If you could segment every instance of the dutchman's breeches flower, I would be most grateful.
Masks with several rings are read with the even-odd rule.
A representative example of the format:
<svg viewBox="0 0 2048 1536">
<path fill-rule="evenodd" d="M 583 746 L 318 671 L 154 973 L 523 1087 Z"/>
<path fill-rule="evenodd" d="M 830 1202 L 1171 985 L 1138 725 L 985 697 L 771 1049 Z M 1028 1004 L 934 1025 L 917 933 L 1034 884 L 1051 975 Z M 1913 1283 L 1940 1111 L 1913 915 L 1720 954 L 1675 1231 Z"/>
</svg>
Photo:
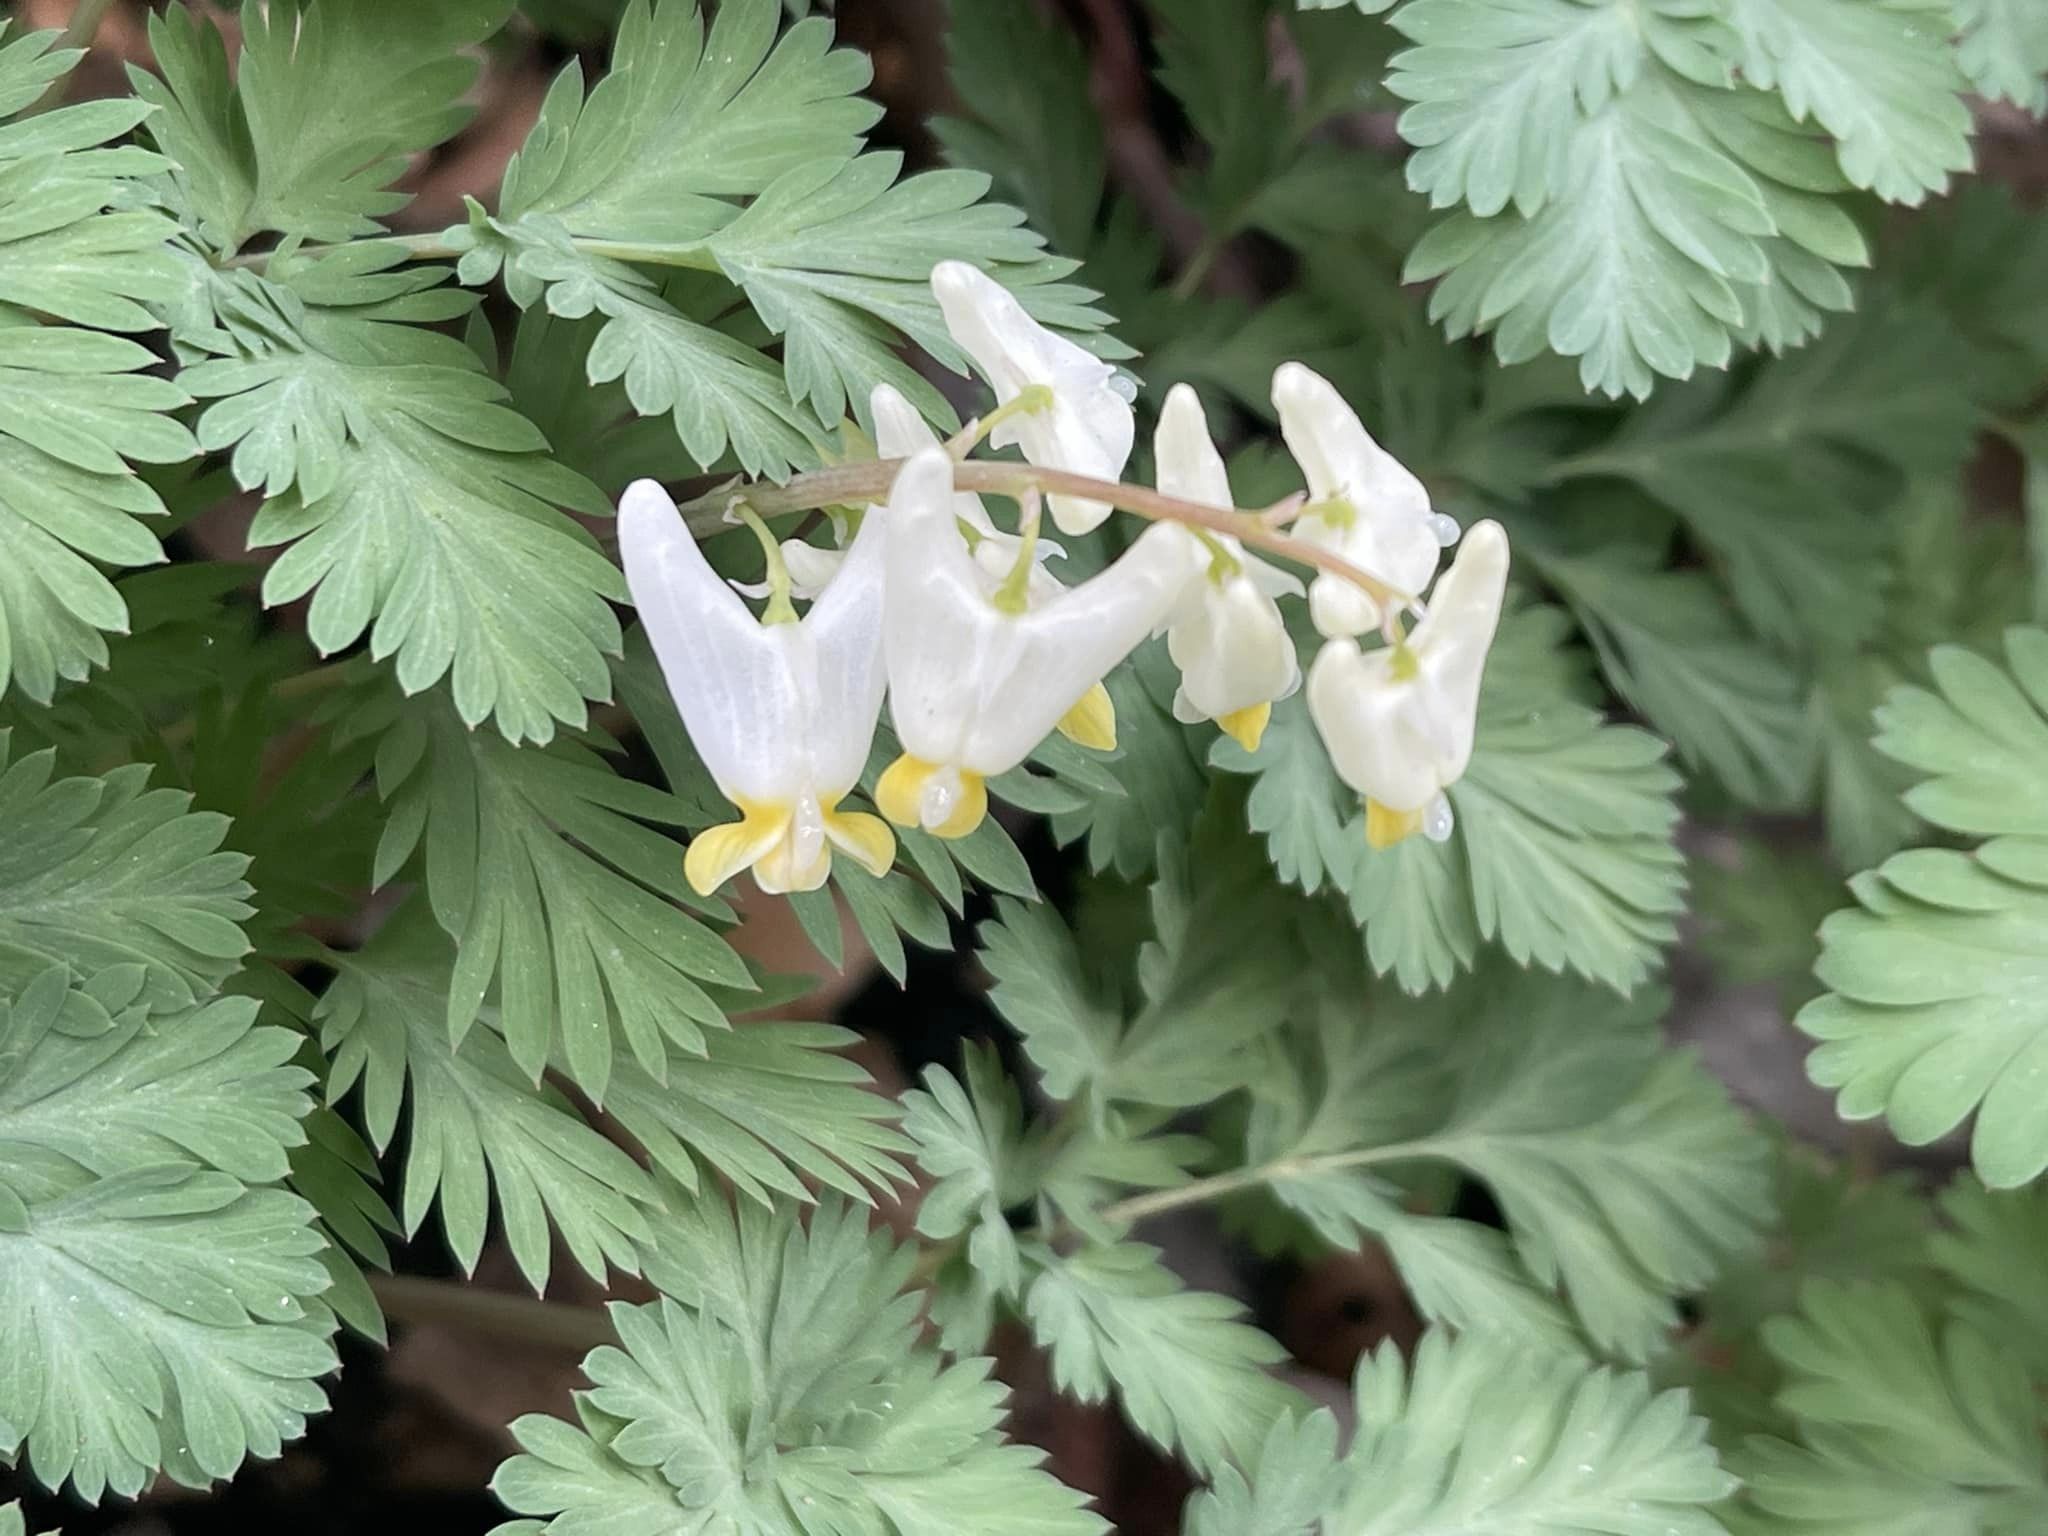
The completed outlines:
<svg viewBox="0 0 2048 1536">
<path fill-rule="evenodd" d="M 885 687 L 882 646 L 885 540 L 876 520 L 866 521 L 822 592 L 799 622 L 788 607 L 787 572 L 774 569 L 785 587 L 771 600 L 769 622 L 759 621 L 705 559 L 674 503 L 656 483 L 642 479 L 628 488 L 620 504 L 619 542 L 628 585 L 690 739 L 722 794 L 739 808 L 742 820 L 701 831 L 688 846 L 684 870 L 693 889 L 706 895 L 742 869 L 752 868 L 757 885 L 768 893 L 816 889 L 826 880 L 834 847 L 879 875 L 894 862 L 894 836 L 879 817 L 837 809 L 865 767 Z"/>
<path fill-rule="evenodd" d="M 1432 511 L 1427 490 L 1415 476 L 1376 443 L 1335 388 L 1301 363 L 1287 362 L 1274 371 L 1272 395 L 1284 439 L 1306 478 L 1309 500 L 1292 530 L 1297 538 L 1326 549 L 1402 593 L 1419 598 L 1436 572 L 1442 548 L 1457 539 L 1456 523 Z M 1384 617 L 1372 595 L 1338 576 L 1323 574 L 1310 585 L 1310 614 L 1318 631 L 1328 637 L 1359 635 L 1380 625 Z"/>
<path fill-rule="evenodd" d="M 1275 598 L 1302 593 L 1299 580 L 1250 555 L 1229 535 L 1189 528 L 1176 530 L 1187 548 L 1194 575 L 1168 626 L 1167 639 L 1171 658 L 1182 674 L 1172 711 L 1184 723 L 1213 720 L 1248 751 L 1256 751 L 1276 700 L 1292 694 L 1301 682 L 1296 650 Z M 1198 398 L 1186 384 L 1177 384 L 1169 391 L 1154 438 L 1158 490 L 1180 499 L 1227 510 L 1234 506 L 1225 467 L 1209 435 Z"/>
<path fill-rule="evenodd" d="M 1309 671 L 1309 707 L 1338 775 L 1366 799 L 1368 839 L 1377 847 L 1386 847 L 1419 830 L 1439 841 L 1450 834 L 1450 808 L 1442 792 L 1465 772 L 1473 749 L 1477 704 L 1485 660 L 1499 621 L 1509 561 L 1508 542 L 1499 524 L 1485 520 L 1466 533 L 1458 557 L 1437 586 L 1425 616 L 1408 639 L 1368 653 L 1349 637 L 1327 641 Z"/>
<path fill-rule="evenodd" d="M 989 433 L 992 446 L 1018 445 L 1028 463 L 1111 481 L 1119 480 L 1134 443 L 1135 419 L 1129 399 L 1116 388 L 1115 368 L 1033 320 L 1014 295 L 969 263 L 945 260 L 934 267 L 930 282 L 949 333 L 992 387 L 1000 408 L 1011 408 Z M 1106 503 L 1061 495 L 1048 496 L 1054 524 L 1064 533 L 1077 536 L 1099 526 L 1111 509 Z M 1024 393 L 1035 388 L 1041 394 L 1035 404 Z"/>
<path fill-rule="evenodd" d="M 1013 769 L 1094 691 L 1105 675 L 1165 619 L 1186 586 L 1189 570 L 1185 544 L 1176 529 L 1151 528 L 1112 566 L 1080 585 L 1028 604 L 1014 574 L 998 582 L 972 557 L 956 523 L 952 460 L 944 451 L 926 448 L 899 470 L 881 522 L 887 526 L 887 605 L 883 626 L 891 717 L 904 750 L 878 784 L 877 802 L 888 819 L 945 837 L 965 836 L 986 814 L 985 778 Z"/>
</svg>

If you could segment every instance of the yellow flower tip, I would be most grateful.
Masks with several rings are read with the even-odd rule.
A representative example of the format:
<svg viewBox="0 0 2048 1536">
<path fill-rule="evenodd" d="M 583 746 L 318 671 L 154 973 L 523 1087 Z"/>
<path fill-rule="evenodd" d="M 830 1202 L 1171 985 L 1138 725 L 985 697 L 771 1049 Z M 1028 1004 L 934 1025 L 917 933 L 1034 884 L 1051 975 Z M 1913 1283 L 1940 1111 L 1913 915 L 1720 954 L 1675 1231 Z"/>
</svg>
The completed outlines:
<svg viewBox="0 0 2048 1536">
<path fill-rule="evenodd" d="M 708 828 L 694 836 L 685 853 L 684 872 L 690 887 L 699 895 L 706 897 L 743 869 L 750 867 L 767 855 L 786 835 L 794 812 L 789 806 L 741 804 L 742 820 Z"/>
<path fill-rule="evenodd" d="M 906 753 L 898 756 L 881 775 L 876 787 L 875 802 L 884 817 L 899 826 L 916 828 L 920 823 L 920 803 L 923 786 L 935 769 L 934 765 Z"/>
<path fill-rule="evenodd" d="M 1104 684 L 1098 682 L 1089 691 L 1058 723 L 1057 728 L 1060 733 L 1081 746 L 1098 751 L 1113 751 L 1117 745 L 1116 720 L 1114 705 Z"/>
<path fill-rule="evenodd" d="M 824 817 L 825 834 L 830 844 L 853 859 L 870 873 L 878 877 L 887 873 L 895 861 L 896 840 L 887 823 L 881 817 L 861 812 L 842 812 L 827 808 Z"/>
<path fill-rule="evenodd" d="M 1378 851 L 1394 846 L 1421 831 L 1424 821 L 1424 810 L 1396 811 L 1368 797 L 1365 801 L 1367 842 Z"/>
<path fill-rule="evenodd" d="M 1216 722 L 1223 731 L 1248 753 L 1256 753 L 1271 718 L 1272 704 L 1268 701 L 1218 717 Z"/>
<path fill-rule="evenodd" d="M 978 827 L 988 811 L 984 776 L 973 771 L 934 764 L 906 753 L 898 757 L 883 773 L 876 786 L 875 800 L 884 817 L 898 826 L 921 829 L 946 840 L 965 836 Z"/>
</svg>

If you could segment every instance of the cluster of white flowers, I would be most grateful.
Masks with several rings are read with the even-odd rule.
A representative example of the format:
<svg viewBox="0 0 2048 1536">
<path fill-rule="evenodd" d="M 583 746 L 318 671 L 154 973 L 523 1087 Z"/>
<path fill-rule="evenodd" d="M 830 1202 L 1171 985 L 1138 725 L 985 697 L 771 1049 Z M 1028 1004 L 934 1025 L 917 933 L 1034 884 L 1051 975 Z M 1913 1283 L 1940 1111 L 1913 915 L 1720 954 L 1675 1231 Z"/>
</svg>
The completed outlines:
<svg viewBox="0 0 2048 1536">
<path fill-rule="evenodd" d="M 756 587 L 725 582 L 707 562 L 673 500 L 651 480 L 634 483 L 620 504 L 619 542 L 628 583 L 691 741 L 741 820 L 700 833 L 687 849 L 686 876 L 704 894 L 748 867 L 764 892 L 817 889 L 836 849 L 879 875 L 894 862 L 894 836 L 882 817 L 839 808 L 863 773 L 885 697 L 902 752 L 877 782 L 874 800 L 887 821 L 950 838 L 969 834 L 987 814 L 986 780 L 1016 767 L 1055 730 L 1099 750 L 1115 746 L 1115 714 L 1102 679 L 1143 641 L 1162 632 L 1181 677 L 1173 712 L 1182 722 L 1210 721 L 1255 751 L 1275 703 L 1301 685 L 1295 643 L 1277 600 L 1304 588 L 1217 528 L 1159 520 L 1104 571 L 1069 589 L 1045 568 L 1061 549 L 1038 536 L 1039 498 L 1027 495 L 1018 533 L 998 530 L 978 496 L 955 486 L 956 461 L 977 433 L 943 444 L 906 400 L 884 385 L 870 401 L 881 459 L 901 462 L 884 504 L 836 523 L 842 549 L 763 538 L 770 578 Z M 1303 365 L 1287 363 L 1272 382 L 1283 435 L 1309 486 L 1291 536 L 1384 584 L 1378 596 L 1333 569 L 1320 571 L 1307 591 L 1311 620 L 1326 639 L 1308 677 L 1308 705 L 1339 775 L 1365 798 L 1368 838 L 1382 847 L 1418 831 L 1439 839 L 1451 831 L 1445 791 L 1470 760 L 1481 671 L 1499 618 L 1509 558 L 1497 523 L 1472 528 L 1411 634 L 1380 598 L 1424 593 L 1457 526 L 1432 510 L 1425 487 L 1375 442 L 1334 389 Z M 1129 394 L 1112 367 L 1033 321 L 1014 297 L 970 265 L 942 262 L 931 282 L 950 332 L 997 394 L 988 439 L 1018 446 L 1029 464 L 1116 483 L 1130 455 L 1136 426 Z M 1234 501 L 1196 396 L 1183 384 L 1169 392 L 1153 443 L 1159 493 L 1228 514 Z M 1052 493 L 1043 498 L 1062 533 L 1084 535 L 1109 515 L 1108 502 Z M 1356 637 L 1376 629 L 1387 643 L 1364 651 Z M 740 594 L 770 599 L 758 620 Z"/>
</svg>

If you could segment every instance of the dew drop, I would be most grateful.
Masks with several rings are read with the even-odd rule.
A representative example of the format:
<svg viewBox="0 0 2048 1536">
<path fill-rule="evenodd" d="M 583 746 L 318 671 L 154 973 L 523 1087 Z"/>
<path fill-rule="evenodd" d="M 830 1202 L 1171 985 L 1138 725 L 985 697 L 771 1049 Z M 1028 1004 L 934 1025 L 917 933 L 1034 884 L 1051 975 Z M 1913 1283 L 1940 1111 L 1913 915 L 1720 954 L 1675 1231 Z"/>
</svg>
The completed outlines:
<svg viewBox="0 0 2048 1536">
<path fill-rule="evenodd" d="M 1450 837 L 1455 825 L 1455 817 L 1447 797 L 1440 792 L 1424 810 L 1422 827 L 1423 837 L 1434 843 L 1445 843 Z"/>
<path fill-rule="evenodd" d="M 1462 531 L 1458 522 L 1447 514 L 1439 512 L 1430 514 L 1429 529 L 1441 547 L 1447 548 L 1458 542 Z"/>
<path fill-rule="evenodd" d="M 1136 381 L 1126 374 L 1118 373 L 1112 376 L 1109 382 L 1109 389 L 1126 403 L 1134 403 L 1138 393 Z"/>
</svg>

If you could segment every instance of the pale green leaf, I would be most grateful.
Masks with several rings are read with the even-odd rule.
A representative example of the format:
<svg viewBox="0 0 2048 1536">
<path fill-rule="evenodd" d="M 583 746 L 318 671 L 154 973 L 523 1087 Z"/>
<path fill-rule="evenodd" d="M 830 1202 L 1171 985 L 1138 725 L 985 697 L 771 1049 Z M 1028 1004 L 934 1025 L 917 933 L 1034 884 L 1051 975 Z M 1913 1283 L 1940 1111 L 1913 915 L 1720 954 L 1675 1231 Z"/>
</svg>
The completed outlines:
<svg viewBox="0 0 2048 1536">
<path fill-rule="evenodd" d="M 1040 1468 L 1043 1452 L 1004 1442 L 999 1431 L 1007 1394 L 981 1358 L 946 1366 L 917 1336 L 917 1299 L 899 1292 L 909 1275 L 910 1254 L 867 1226 L 866 1214 L 835 1202 L 821 1207 L 806 1223 L 710 1192 L 678 1201 L 663 1222 L 649 1271 L 668 1293 L 649 1306 L 611 1308 L 620 1343 L 595 1350 L 584 1363 L 593 1387 L 577 1399 L 581 1428 L 533 1414 L 511 1426 L 522 1452 L 499 1467 L 492 1489 L 531 1532 L 739 1528 L 765 1536 L 803 1536 L 829 1515 L 835 1529 L 936 1536 L 966 1527 L 995 1536 L 1094 1536 L 1104 1527 L 1075 1494 Z"/>
<path fill-rule="evenodd" d="M 1113 1393 L 1133 1427 L 1162 1449 L 1176 1450 L 1205 1473 L 1252 1454 L 1281 1415 L 1300 1404 L 1299 1394 L 1263 1369 L 1286 1357 L 1283 1349 L 1265 1334 L 1239 1320 L 1242 1307 L 1226 1296 L 1184 1289 L 1147 1245 L 1090 1246 L 1065 1257 L 1037 1247 L 1026 1255 L 1032 1274 L 1023 1307 L 1037 1341 L 1049 1351 L 1054 1383 L 1083 1402 L 1100 1402 Z"/>
<path fill-rule="evenodd" d="M 1975 1113 L 1972 1159 L 1980 1178 L 1997 1189 L 2023 1184 L 2048 1169 L 2048 1116 L 2042 1113 L 2041 1087 L 2048 1070 L 2048 842 L 2000 837 L 1969 853 L 1943 849 L 1908 850 L 1850 882 L 1860 906 L 1834 914 L 1821 928 L 1823 951 L 1815 972 L 1829 993 L 1803 1008 L 1796 1023 L 1820 1044 L 1808 1059 L 1808 1074 L 1822 1087 L 1837 1090 L 1837 1112 L 1850 1121 L 1886 1116 L 1895 1135 L 1912 1146 L 1933 1143 Z"/>
<path fill-rule="evenodd" d="M 1492 1531 L 1598 1536 L 1624 1531 L 1692 1536 L 1724 1536 L 1712 1507 L 1735 1488 L 1735 1479 L 1721 1468 L 1683 1392 L 1654 1393 L 1645 1375 L 1594 1368 L 1566 1357 L 1522 1352 L 1497 1335 L 1469 1335 L 1454 1339 L 1432 1329 L 1406 1366 L 1390 1342 L 1359 1364 L 1355 1387 L 1359 1431 L 1342 1464 L 1343 1497 L 1325 1517 L 1325 1528 L 1376 1536 Z"/>
<path fill-rule="evenodd" d="M 1964 82 L 1949 47 L 1949 0 L 1731 0 L 1726 11 L 1742 38 L 1741 66 L 1746 77 L 1762 88 L 1776 90 L 1796 119 L 1815 121 L 1835 138 L 1841 167 L 1851 182 L 1890 201 L 1915 205 L 1947 189 L 1951 174 L 1971 169 L 1970 113 L 1958 96 Z"/>
<path fill-rule="evenodd" d="M 556 1234 L 586 1274 L 602 1281 L 609 1266 L 637 1273 L 638 1245 L 650 1239 L 647 1211 L 657 1201 L 652 1180 L 625 1152 L 590 1128 L 566 1098 L 518 1071 L 495 1031 L 473 1029 L 458 1048 L 451 1047 L 446 1023 L 452 954 L 438 930 L 418 908 L 393 918 L 367 949 L 331 958 L 337 974 L 314 1013 L 332 1063 L 328 1092 L 333 1101 L 360 1083 L 363 1119 L 375 1147 L 389 1148 L 409 1089 L 410 1112 L 400 1208 L 405 1233 L 414 1234 L 436 1204 L 449 1245 L 464 1270 L 473 1270 L 482 1249 L 494 1194 L 511 1254 L 536 1291 L 547 1284 Z"/>
<path fill-rule="evenodd" d="M 287 1031 L 254 1028 L 255 1005 L 238 998 L 151 1020 L 138 1008 L 109 1019 L 93 992 L 67 993 L 65 970 L 46 969 L 0 1008 L 0 1307 L 29 1346 L 0 1354 L 0 1455 L 22 1460 L 48 1488 L 66 1484 L 91 1503 L 108 1491 L 132 1498 L 161 1470 L 195 1488 L 232 1475 L 250 1455 L 272 1459 L 326 1403 L 317 1380 L 335 1368 L 331 1316 L 317 1298 L 329 1285 L 311 1207 L 273 1184 L 302 1133 L 308 1075 L 285 1066 L 297 1042 Z M 81 1013 L 98 1020 L 98 1034 L 81 1033 L 71 1021 Z"/>
</svg>

